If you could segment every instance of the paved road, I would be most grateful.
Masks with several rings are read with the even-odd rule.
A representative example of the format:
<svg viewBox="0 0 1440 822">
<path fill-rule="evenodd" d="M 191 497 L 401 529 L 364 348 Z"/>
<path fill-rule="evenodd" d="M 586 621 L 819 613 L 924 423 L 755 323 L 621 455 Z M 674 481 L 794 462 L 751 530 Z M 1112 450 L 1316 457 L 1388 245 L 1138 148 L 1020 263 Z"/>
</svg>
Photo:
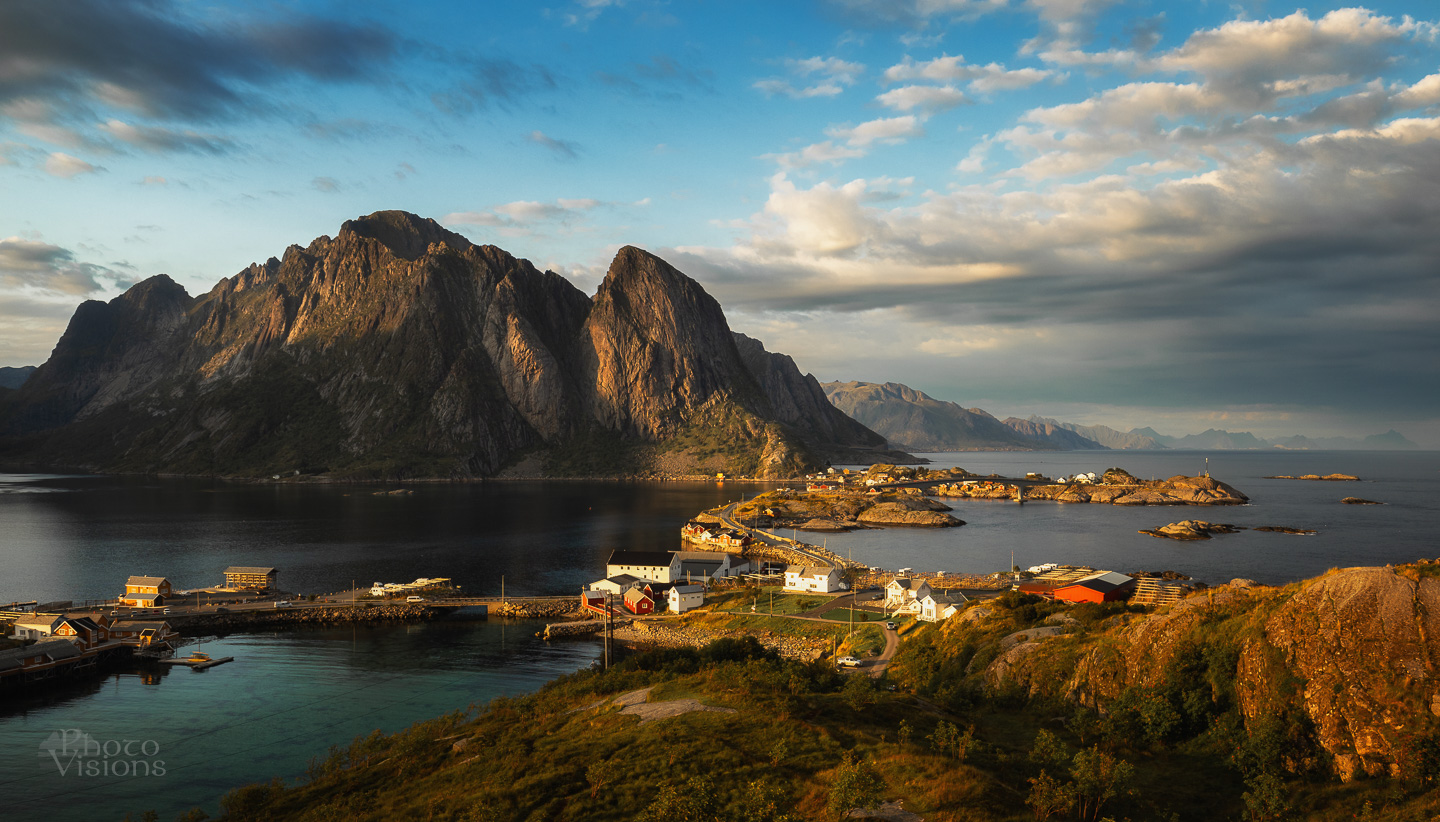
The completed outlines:
<svg viewBox="0 0 1440 822">
<path fill-rule="evenodd" d="M 886 644 L 881 656 L 876 659 L 867 667 L 867 671 L 872 678 L 879 678 L 883 676 L 888 668 L 889 663 L 897 651 L 899 643 L 897 631 L 886 628 L 884 632 Z"/>
<path fill-rule="evenodd" d="M 784 540 L 771 533 L 758 529 L 746 526 L 733 519 L 733 511 L 742 503 L 736 502 L 728 505 L 717 515 L 723 525 L 749 535 L 768 544 L 792 550 L 813 560 L 816 565 L 833 566 L 833 561 L 793 543 Z"/>
</svg>

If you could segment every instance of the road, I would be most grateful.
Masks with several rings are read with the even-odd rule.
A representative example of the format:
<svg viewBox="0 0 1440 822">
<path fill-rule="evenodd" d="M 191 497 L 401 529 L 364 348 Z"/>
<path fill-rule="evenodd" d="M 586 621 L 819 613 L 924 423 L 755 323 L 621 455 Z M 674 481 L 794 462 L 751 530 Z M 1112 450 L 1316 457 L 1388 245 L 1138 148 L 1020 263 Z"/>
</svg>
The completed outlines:
<svg viewBox="0 0 1440 822">
<path fill-rule="evenodd" d="M 746 526 L 737 521 L 733 517 L 733 512 L 741 503 L 735 502 L 729 504 L 721 510 L 717 516 L 722 525 L 744 533 L 767 544 L 792 550 L 814 561 L 816 565 L 830 566 L 834 564 L 832 560 L 807 550 L 798 544 L 787 541 L 769 532 Z"/>
<path fill-rule="evenodd" d="M 871 678 L 881 678 L 887 670 L 889 663 L 897 651 L 899 643 L 897 630 L 886 628 L 884 634 L 886 643 L 881 655 L 870 663 L 866 669 Z"/>
</svg>

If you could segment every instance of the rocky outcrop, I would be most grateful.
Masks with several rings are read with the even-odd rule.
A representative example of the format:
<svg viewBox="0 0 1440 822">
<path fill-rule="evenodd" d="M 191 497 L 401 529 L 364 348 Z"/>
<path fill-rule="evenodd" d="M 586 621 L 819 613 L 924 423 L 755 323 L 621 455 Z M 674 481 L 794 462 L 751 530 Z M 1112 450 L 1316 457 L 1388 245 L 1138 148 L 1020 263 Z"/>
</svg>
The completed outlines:
<svg viewBox="0 0 1440 822">
<path fill-rule="evenodd" d="M 1199 520 L 1186 520 L 1152 529 L 1145 529 L 1138 532 L 1156 537 L 1180 540 L 1207 540 L 1211 538 L 1211 534 L 1221 534 L 1236 533 L 1242 529 L 1229 524 L 1215 523 Z"/>
<path fill-rule="evenodd" d="M 1079 503 L 1100 503 L 1122 505 L 1233 505 L 1248 502 L 1248 496 L 1229 485 L 1206 476 L 1197 477 L 1177 476 L 1161 481 L 1139 480 L 1118 469 L 1111 469 L 1102 485 L 1078 483 L 1023 486 L 1023 499 Z M 985 499 L 1016 499 L 1021 490 L 1014 480 L 984 480 L 971 483 L 962 482 L 938 485 L 933 493 L 941 497 Z"/>
<path fill-rule="evenodd" d="M 13 463 L 64 465 L 94 469 L 255 476 L 323 473 L 350 477 L 489 476 L 527 454 L 557 473 L 652 474 L 661 458 L 702 471 L 787 476 L 841 456 L 851 461 L 895 460 L 879 436 L 840 414 L 786 356 L 767 353 L 757 341 L 732 335 L 720 306 L 695 282 L 656 256 L 630 246 L 619 250 L 593 301 L 563 278 L 491 246 L 478 246 L 430 221 L 405 212 L 381 212 L 345 223 L 335 238 L 323 237 L 224 279 L 196 299 L 163 275 L 142 282 L 112 301 L 81 304 L 52 356 L 0 409 L 0 459 Z"/>
<path fill-rule="evenodd" d="M 1359 477 L 1351 475 L 1338 473 L 1323 475 L 1308 474 L 1296 476 L 1286 475 L 1278 475 L 1263 477 L 1267 479 L 1303 480 L 1306 481 L 1359 481 Z"/>
<path fill-rule="evenodd" d="M 1284 526 L 1259 526 L 1252 529 L 1260 532 L 1271 532 L 1295 535 L 1310 535 L 1317 534 L 1318 530 Z"/>
<path fill-rule="evenodd" d="M 862 511 L 857 518 L 859 522 L 870 525 L 934 527 L 951 527 L 965 525 L 964 521 L 958 519 L 942 510 L 932 509 L 922 503 L 936 504 L 928 500 L 903 499 L 877 503 Z"/>
<path fill-rule="evenodd" d="M 1343 504 L 1356 505 L 1381 505 L 1386 503 L 1355 497 L 1346 497 L 1339 501 Z"/>
</svg>

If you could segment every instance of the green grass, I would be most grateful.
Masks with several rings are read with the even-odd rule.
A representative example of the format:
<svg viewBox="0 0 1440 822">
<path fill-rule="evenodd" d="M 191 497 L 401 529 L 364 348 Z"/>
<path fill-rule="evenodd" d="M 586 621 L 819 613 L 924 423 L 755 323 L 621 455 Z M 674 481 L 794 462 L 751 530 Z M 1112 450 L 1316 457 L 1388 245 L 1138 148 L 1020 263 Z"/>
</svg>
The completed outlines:
<svg viewBox="0 0 1440 822">
<path fill-rule="evenodd" d="M 822 615 L 823 619 L 841 622 L 850 622 L 852 611 L 848 608 L 836 608 Z M 884 621 L 884 616 L 856 609 L 853 613 L 853 620 L 856 624 L 872 621 Z"/>
</svg>

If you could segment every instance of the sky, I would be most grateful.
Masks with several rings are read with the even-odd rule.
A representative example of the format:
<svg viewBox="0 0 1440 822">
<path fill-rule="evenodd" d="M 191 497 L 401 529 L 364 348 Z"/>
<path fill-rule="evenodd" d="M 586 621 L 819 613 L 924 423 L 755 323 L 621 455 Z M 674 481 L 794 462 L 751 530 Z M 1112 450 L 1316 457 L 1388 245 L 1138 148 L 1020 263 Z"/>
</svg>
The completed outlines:
<svg viewBox="0 0 1440 822">
<path fill-rule="evenodd" d="M 405 209 L 563 274 L 592 294 L 619 246 L 636 245 L 663 256 L 721 300 L 733 328 L 758 338 L 822 380 L 896 381 L 971 408 L 1181 434 L 1214 427 L 1266 436 L 1362 436 L 1391 429 L 1440 449 L 1440 11 L 1431 1 L 1349 5 L 1082 0 L 824 0 L 784 3 L 581 0 L 555 3 L 134 0 L 7 0 L 0 4 L 0 366 L 43 363 L 80 301 L 112 298 L 136 281 L 165 272 L 195 295 L 242 269 L 380 209 Z"/>
</svg>

